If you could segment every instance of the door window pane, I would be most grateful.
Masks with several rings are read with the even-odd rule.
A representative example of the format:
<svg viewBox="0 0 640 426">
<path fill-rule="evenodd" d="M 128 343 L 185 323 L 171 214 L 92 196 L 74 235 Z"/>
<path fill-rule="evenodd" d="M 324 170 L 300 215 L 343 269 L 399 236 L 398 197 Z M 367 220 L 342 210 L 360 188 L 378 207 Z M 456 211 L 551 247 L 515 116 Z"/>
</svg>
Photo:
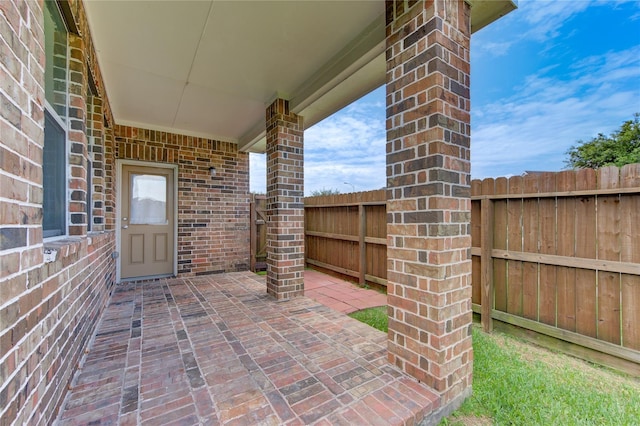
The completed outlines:
<svg viewBox="0 0 640 426">
<path fill-rule="evenodd" d="M 167 181 L 165 176 L 142 174 L 131 174 L 130 219 L 130 224 L 164 225 L 168 224 L 167 215 Z"/>
</svg>

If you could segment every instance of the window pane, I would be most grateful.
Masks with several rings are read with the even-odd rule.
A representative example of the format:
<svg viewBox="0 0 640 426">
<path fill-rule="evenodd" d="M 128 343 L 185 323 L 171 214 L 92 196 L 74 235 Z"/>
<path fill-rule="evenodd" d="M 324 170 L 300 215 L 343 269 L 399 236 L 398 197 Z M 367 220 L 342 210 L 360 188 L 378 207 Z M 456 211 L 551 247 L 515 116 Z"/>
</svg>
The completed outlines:
<svg viewBox="0 0 640 426">
<path fill-rule="evenodd" d="M 161 225 L 168 224 L 167 217 L 167 204 L 166 200 L 167 182 L 165 176 L 131 174 L 130 224 L 138 224 Z"/>
<path fill-rule="evenodd" d="M 92 197 L 93 199 L 92 176 L 92 163 L 90 159 L 87 163 L 87 189 L 86 202 L 87 224 L 87 232 L 92 231 L 93 211 L 93 202 Z"/>
<path fill-rule="evenodd" d="M 45 135 L 43 155 L 43 229 L 44 237 L 49 237 L 65 234 L 65 215 L 66 211 L 65 198 L 65 145 L 65 132 L 59 125 L 50 115 L 48 111 L 45 111 Z"/>
<path fill-rule="evenodd" d="M 46 56 L 45 77 L 45 96 L 47 101 L 52 105 L 59 117 L 65 120 L 67 115 L 66 109 L 67 99 L 67 31 L 61 14 L 55 1 L 45 1 L 44 25 L 45 33 L 45 52 Z"/>
</svg>

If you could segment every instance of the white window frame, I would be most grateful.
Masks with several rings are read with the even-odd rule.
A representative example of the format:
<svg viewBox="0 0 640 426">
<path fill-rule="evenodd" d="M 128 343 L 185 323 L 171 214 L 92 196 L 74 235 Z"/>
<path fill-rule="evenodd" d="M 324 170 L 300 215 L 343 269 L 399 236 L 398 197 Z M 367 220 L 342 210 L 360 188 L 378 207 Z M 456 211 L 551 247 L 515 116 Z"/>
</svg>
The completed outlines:
<svg viewBox="0 0 640 426">
<path fill-rule="evenodd" d="M 65 142 L 64 145 L 64 177 L 65 181 L 64 190 L 64 209 L 65 207 L 63 234 L 49 237 L 43 237 L 43 241 L 53 241 L 67 238 L 69 234 L 69 200 L 70 196 L 69 189 L 69 149 L 68 126 L 66 122 L 65 123 L 46 99 L 45 100 L 45 109 L 57 124 L 63 129 Z M 65 108 L 68 110 L 68 96 L 67 101 Z M 44 220 L 44 205 L 43 207 L 43 222 Z M 44 182 L 43 184 L 43 197 L 44 195 Z"/>
<path fill-rule="evenodd" d="M 64 145 L 64 177 L 65 181 L 64 188 L 64 219 L 63 234 L 49 237 L 44 237 L 44 228 L 43 231 L 43 242 L 55 241 L 68 238 L 70 218 L 69 205 L 70 194 L 69 181 L 70 176 L 69 163 L 70 144 L 68 135 L 69 131 L 69 86 L 70 80 L 69 75 L 70 53 L 69 42 L 67 37 L 66 50 L 66 62 L 65 66 L 66 72 L 65 88 L 66 86 L 65 106 L 64 104 L 66 121 L 61 118 L 53 107 L 45 97 L 44 102 L 44 108 L 54 120 L 63 129 L 65 142 Z M 55 6 L 59 13 L 68 36 L 70 33 L 69 28 L 59 4 L 56 0 Z M 43 211 L 43 223 L 44 221 L 44 206 L 42 203 Z M 43 183 L 43 199 L 44 197 L 44 181 Z M 43 140 L 43 153 L 44 151 L 44 138 Z M 43 128 L 43 139 L 44 137 L 44 126 Z"/>
</svg>

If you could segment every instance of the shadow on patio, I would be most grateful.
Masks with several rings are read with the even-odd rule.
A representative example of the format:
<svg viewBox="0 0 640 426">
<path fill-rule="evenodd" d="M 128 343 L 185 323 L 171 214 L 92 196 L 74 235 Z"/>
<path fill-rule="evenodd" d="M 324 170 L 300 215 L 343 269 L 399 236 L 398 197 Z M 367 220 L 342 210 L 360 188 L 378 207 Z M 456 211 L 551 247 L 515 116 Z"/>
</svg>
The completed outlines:
<svg viewBox="0 0 640 426">
<path fill-rule="evenodd" d="M 117 287 L 101 320 L 90 351 L 78 372 L 59 416 L 58 424 L 239 424 L 413 424 L 430 415 L 439 405 L 439 397 L 428 388 L 387 363 L 386 335 L 306 297 L 279 303 L 265 293 L 264 279 L 247 271 L 197 278 L 172 279 L 122 284 Z"/>
</svg>

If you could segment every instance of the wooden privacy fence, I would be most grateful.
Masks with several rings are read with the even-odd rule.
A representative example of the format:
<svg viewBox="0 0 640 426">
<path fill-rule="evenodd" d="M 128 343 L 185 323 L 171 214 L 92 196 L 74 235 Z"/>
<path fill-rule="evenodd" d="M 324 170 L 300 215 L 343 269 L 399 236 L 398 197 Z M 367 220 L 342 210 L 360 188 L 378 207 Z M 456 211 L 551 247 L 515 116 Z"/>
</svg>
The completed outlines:
<svg viewBox="0 0 640 426">
<path fill-rule="evenodd" d="M 305 198 L 305 251 L 306 263 L 355 278 L 363 285 L 367 282 L 386 286 L 387 269 L 386 258 L 386 190 L 376 190 L 367 192 L 311 197 Z"/>
<path fill-rule="evenodd" d="M 640 163 L 621 168 L 609 167 L 595 171 L 588 169 L 555 173 L 536 173 L 508 178 L 477 180 L 472 181 L 472 308 L 481 315 L 484 328 L 490 331 L 493 320 L 577 345 L 573 353 L 640 374 Z M 355 278 L 361 283 L 386 284 L 386 190 L 305 198 L 305 256 L 308 264 Z M 257 214 L 252 207 L 252 222 L 265 223 Z M 601 353 L 615 356 L 617 361 L 602 358 Z M 260 238 L 265 241 L 266 231 Z"/>
<path fill-rule="evenodd" d="M 640 163 L 621 168 L 609 167 L 595 171 L 588 169 L 555 173 L 538 173 L 508 178 L 477 180 L 472 181 L 472 226 L 473 310 L 482 314 L 483 328 L 490 331 L 494 319 L 618 357 L 624 365 L 638 371 L 640 364 Z"/>
</svg>

